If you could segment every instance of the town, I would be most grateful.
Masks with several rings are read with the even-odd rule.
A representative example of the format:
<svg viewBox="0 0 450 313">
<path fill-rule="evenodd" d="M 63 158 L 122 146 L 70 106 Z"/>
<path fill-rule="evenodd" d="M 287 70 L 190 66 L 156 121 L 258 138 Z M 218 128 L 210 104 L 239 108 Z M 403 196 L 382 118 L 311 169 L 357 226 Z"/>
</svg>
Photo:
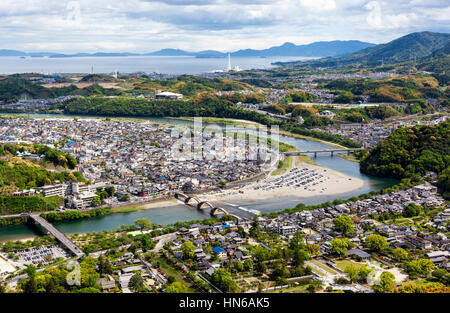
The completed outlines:
<svg viewBox="0 0 450 313">
<path fill-rule="evenodd" d="M 85 209 L 92 206 L 97 189 L 113 186 L 115 190 L 115 198 L 105 199 L 105 205 L 113 206 L 120 204 L 162 199 L 172 196 L 174 192 L 194 188 L 200 191 L 214 190 L 227 183 L 238 181 L 257 175 L 267 166 L 275 162 L 270 156 L 265 160 L 249 157 L 252 153 L 260 155 L 257 151 L 253 151 L 256 145 L 249 144 L 243 139 L 224 138 L 224 151 L 206 150 L 199 161 L 193 158 L 186 159 L 180 151 L 174 151 L 173 147 L 182 134 L 174 128 L 156 126 L 149 122 L 130 122 L 84 119 L 79 120 L 53 119 L 34 119 L 6 118 L 1 120 L 0 133 L 0 143 L 43 143 L 53 147 L 58 147 L 61 151 L 79 156 L 76 169 L 90 184 L 76 182 L 56 184 L 35 188 L 34 192 L 40 192 L 46 197 L 59 196 L 64 197 L 68 196 L 67 208 Z M 215 146 L 213 134 L 199 133 L 203 143 L 210 141 L 210 145 Z M 15 191 L 15 195 L 28 194 L 29 190 Z M 19 154 L 26 158 L 39 158 L 39 156 Z M 272 157 L 276 157 L 276 152 L 272 152 Z"/>
</svg>

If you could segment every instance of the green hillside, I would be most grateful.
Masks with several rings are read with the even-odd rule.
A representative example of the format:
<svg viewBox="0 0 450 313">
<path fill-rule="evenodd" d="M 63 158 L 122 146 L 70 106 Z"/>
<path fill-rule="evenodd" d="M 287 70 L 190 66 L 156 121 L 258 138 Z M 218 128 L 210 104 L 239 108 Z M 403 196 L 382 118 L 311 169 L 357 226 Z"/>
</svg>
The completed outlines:
<svg viewBox="0 0 450 313">
<path fill-rule="evenodd" d="M 420 60 L 417 66 L 419 70 L 431 72 L 435 73 L 435 76 L 439 81 L 441 85 L 449 85 L 450 67 L 450 41 L 444 47 L 433 52 L 431 56 L 426 57 Z"/>
<path fill-rule="evenodd" d="M 417 61 L 423 58 L 428 57 L 434 52 L 445 47 L 450 41 L 450 34 L 443 33 L 423 32 L 418 32 L 407 35 L 385 44 L 382 44 L 359 51 L 350 55 L 338 58 L 324 58 L 316 61 L 312 61 L 303 63 L 315 67 L 323 67 L 346 66 L 350 65 L 357 66 L 377 66 L 382 64 L 383 61 L 386 64 L 393 63 L 408 62 L 415 59 Z"/>
<path fill-rule="evenodd" d="M 46 88 L 36 83 L 30 82 L 30 81 L 13 75 L 13 76 L 4 77 L 0 79 L 0 102 L 11 103 L 24 99 L 43 99 L 56 98 L 60 96 L 77 95 L 85 96 L 96 95 L 120 95 L 123 91 L 115 89 L 107 89 L 95 84 L 85 88 L 78 88 L 74 85 L 72 85 L 60 88 Z"/>
<path fill-rule="evenodd" d="M 79 172 L 59 171 L 51 172 L 44 167 L 46 162 L 49 162 L 56 166 L 74 168 L 77 163 L 73 157 L 61 151 L 47 147 L 43 145 L 23 145 L 1 144 L 0 147 L 0 195 L 8 195 L 16 191 L 47 185 L 59 181 L 63 182 L 73 180 L 86 181 Z M 31 160 L 25 157 L 23 158 L 16 156 L 16 151 L 26 151 L 39 155 L 44 155 L 44 158 L 40 161 Z"/>
<path fill-rule="evenodd" d="M 400 128 L 394 131 L 389 137 L 374 148 L 362 159 L 360 165 L 361 171 L 367 174 L 383 177 L 388 177 L 401 179 L 418 175 L 422 176 L 428 172 L 434 172 L 441 176 L 440 179 L 444 191 L 448 191 L 448 177 L 441 177 L 445 173 L 449 174 L 450 158 L 450 121 L 432 126 L 418 126 L 410 128 Z"/>
</svg>

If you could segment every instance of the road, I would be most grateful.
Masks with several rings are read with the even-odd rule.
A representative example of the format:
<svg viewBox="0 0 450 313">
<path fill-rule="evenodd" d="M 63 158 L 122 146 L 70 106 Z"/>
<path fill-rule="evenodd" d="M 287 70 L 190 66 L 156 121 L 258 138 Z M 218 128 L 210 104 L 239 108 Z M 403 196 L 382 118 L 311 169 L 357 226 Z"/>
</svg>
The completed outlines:
<svg viewBox="0 0 450 313">
<path fill-rule="evenodd" d="M 158 252 L 163 248 L 165 244 L 171 241 L 176 239 L 176 233 L 170 233 L 168 234 L 167 234 L 153 238 L 154 240 L 158 240 L 157 244 L 155 246 L 152 250 L 154 252 Z"/>
<path fill-rule="evenodd" d="M 72 252 L 75 256 L 80 257 L 84 254 L 78 246 L 76 245 L 67 237 L 61 232 L 57 229 L 51 224 L 43 218 L 41 217 L 39 213 L 37 214 L 31 214 L 30 217 L 35 221 L 38 223 L 46 230 L 50 233 L 60 242 Z"/>
</svg>

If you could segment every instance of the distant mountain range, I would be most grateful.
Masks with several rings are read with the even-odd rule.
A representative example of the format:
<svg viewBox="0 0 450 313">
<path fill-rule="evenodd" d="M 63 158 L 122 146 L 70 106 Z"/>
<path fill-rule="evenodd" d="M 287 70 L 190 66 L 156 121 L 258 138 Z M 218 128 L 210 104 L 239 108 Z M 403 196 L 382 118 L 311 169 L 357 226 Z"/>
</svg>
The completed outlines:
<svg viewBox="0 0 450 313">
<path fill-rule="evenodd" d="M 282 45 L 260 50 L 248 49 L 236 51 L 230 54 L 233 57 L 268 57 L 287 56 L 310 57 L 334 57 L 347 55 L 366 48 L 376 46 L 370 43 L 353 40 L 351 41 L 327 41 L 317 42 L 305 45 L 296 45 L 292 43 L 286 43 Z M 15 50 L 0 50 L 0 56 L 35 57 L 66 58 L 75 57 L 106 57 L 129 56 L 191 56 L 199 58 L 223 58 L 227 57 L 227 53 L 214 50 L 208 50 L 196 52 L 191 52 L 178 49 L 164 49 L 154 52 L 141 54 L 124 52 L 125 53 L 108 53 L 104 52 L 90 53 L 63 54 L 48 52 L 29 53 Z"/>
<path fill-rule="evenodd" d="M 430 58 L 434 54 L 434 58 L 448 57 L 448 53 L 450 40 L 450 34 L 446 33 L 420 32 L 416 32 L 402 37 L 385 44 L 381 44 L 358 51 L 346 56 L 338 57 L 329 57 L 307 62 L 294 62 L 276 63 L 282 65 L 307 64 L 311 66 L 320 66 L 324 67 L 343 66 L 355 65 L 374 66 L 384 64 L 390 64 L 404 62 L 412 60 L 420 61 L 425 58 Z"/>
</svg>

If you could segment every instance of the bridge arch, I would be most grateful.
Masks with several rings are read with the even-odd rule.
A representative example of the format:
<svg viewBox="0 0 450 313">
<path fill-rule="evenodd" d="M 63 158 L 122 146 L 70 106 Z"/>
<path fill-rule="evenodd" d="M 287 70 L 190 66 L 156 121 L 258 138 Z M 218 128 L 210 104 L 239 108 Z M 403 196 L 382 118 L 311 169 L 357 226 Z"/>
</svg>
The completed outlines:
<svg viewBox="0 0 450 313">
<path fill-rule="evenodd" d="M 209 206 L 212 209 L 214 209 L 214 207 L 210 202 L 206 201 L 201 201 L 203 202 L 199 202 L 197 205 L 197 209 L 199 210 L 203 210 L 204 205 L 205 206 Z"/>
<path fill-rule="evenodd" d="M 216 216 L 222 212 L 224 214 L 229 215 L 229 212 L 223 208 L 219 207 L 214 207 L 216 208 L 211 209 L 210 215 L 215 216 Z"/>
<path fill-rule="evenodd" d="M 189 197 L 187 198 L 186 198 L 184 202 L 185 202 L 185 204 L 194 206 L 198 205 L 201 201 L 196 197 Z M 191 203 L 194 202 L 196 203 Z"/>
<path fill-rule="evenodd" d="M 190 197 L 182 193 L 178 192 L 176 192 L 174 196 L 177 200 L 184 201 L 188 198 Z"/>
</svg>

